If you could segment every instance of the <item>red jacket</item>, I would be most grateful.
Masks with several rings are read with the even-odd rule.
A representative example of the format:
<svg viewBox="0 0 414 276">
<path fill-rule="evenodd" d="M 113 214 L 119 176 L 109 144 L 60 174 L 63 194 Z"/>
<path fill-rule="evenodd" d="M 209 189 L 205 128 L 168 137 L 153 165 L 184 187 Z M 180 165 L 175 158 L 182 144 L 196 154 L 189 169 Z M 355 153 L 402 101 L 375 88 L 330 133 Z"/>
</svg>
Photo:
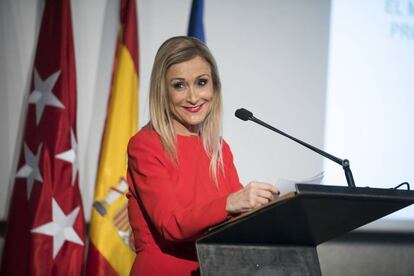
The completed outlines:
<svg viewBox="0 0 414 276">
<path fill-rule="evenodd" d="M 224 221 L 229 217 L 225 209 L 228 195 L 242 188 L 233 161 L 232 153 L 227 143 L 223 141 L 222 151 L 224 164 L 224 174 L 218 169 L 218 186 L 214 182 L 210 173 L 210 159 L 204 150 L 200 136 L 177 136 L 177 145 L 178 163 L 173 162 L 167 155 L 156 132 L 145 127 L 132 137 L 128 146 L 128 151 L 129 215 L 129 219 L 134 235 L 136 251 L 137 255 L 131 273 L 135 275 L 189 275 L 193 272 L 197 273 L 198 265 L 195 250 L 194 241 L 205 233 L 209 227 Z"/>
</svg>

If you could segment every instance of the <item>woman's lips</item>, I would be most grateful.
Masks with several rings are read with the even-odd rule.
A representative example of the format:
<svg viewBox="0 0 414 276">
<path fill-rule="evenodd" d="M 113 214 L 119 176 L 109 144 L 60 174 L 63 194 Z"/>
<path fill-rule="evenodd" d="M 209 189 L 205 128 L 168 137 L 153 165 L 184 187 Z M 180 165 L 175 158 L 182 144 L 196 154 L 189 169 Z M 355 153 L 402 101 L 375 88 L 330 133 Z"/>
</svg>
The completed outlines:
<svg viewBox="0 0 414 276">
<path fill-rule="evenodd" d="M 200 111 L 202 108 L 204 104 L 202 104 L 197 106 L 191 107 L 183 107 L 187 110 L 186 111 L 193 113 L 196 113 Z"/>
</svg>

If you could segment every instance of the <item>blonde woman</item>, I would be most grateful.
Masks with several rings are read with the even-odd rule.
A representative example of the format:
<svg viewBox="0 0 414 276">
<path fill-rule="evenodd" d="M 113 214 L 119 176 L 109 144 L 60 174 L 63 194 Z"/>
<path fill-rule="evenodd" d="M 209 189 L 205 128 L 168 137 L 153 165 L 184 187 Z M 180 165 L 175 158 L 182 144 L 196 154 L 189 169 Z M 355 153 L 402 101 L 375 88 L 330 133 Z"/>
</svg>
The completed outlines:
<svg viewBox="0 0 414 276">
<path fill-rule="evenodd" d="M 134 234 L 135 246 L 137 255 L 131 273 L 133 275 L 195 275 L 199 273 L 194 241 L 205 234 L 208 228 L 224 221 L 232 216 L 251 210 L 269 202 L 278 191 L 273 185 L 257 182 L 251 182 L 244 187 L 240 183 L 229 146 L 221 137 L 222 101 L 220 79 L 215 61 L 208 48 L 201 42 L 191 37 L 173 37 L 162 44 L 156 55 L 151 76 L 149 106 L 150 104 L 150 122 L 131 138 L 128 147 L 129 219 Z"/>
</svg>

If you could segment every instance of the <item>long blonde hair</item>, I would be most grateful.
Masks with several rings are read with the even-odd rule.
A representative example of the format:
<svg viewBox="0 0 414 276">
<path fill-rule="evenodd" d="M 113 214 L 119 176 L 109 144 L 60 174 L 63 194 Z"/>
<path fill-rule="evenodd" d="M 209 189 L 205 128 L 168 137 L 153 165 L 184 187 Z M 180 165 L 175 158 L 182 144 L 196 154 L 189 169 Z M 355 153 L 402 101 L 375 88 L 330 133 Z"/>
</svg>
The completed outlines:
<svg viewBox="0 0 414 276">
<path fill-rule="evenodd" d="M 169 39 L 162 44 L 155 57 L 151 75 L 149 100 L 150 118 L 149 126 L 158 133 L 165 150 L 172 160 L 177 161 L 176 134 L 173 127 L 166 80 L 167 71 L 172 65 L 188 61 L 198 56 L 204 59 L 210 66 L 212 77 L 214 94 L 211 106 L 211 110 L 200 128 L 200 133 L 205 151 L 211 159 L 210 164 L 210 170 L 217 185 L 217 169 L 220 168 L 223 172 L 222 143 L 221 137 L 222 127 L 222 108 L 221 85 L 217 67 L 215 60 L 207 46 L 198 40 L 194 38 L 183 36 L 177 36 Z"/>
</svg>

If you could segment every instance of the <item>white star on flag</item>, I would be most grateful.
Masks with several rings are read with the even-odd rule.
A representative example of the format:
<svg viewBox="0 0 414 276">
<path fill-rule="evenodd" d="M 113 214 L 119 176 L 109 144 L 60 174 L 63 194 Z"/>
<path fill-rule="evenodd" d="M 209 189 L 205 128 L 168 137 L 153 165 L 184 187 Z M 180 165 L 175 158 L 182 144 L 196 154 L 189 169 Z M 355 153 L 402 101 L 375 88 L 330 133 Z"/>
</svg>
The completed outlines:
<svg viewBox="0 0 414 276">
<path fill-rule="evenodd" d="M 78 214 L 80 209 L 81 208 L 77 207 L 67 216 L 65 215 L 60 207 L 54 198 L 52 198 L 52 221 L 31 230 L 31 232 L 51 236 L 53 237 L 53 259 L 54 259 L 65 241 L 72 242 L 83 246 L 84 244 L 79 236 L 72 227 Z"/>
<path fill-rule="evenodd" d="M 37 69 L 35 69 L 34 82 L 35 87 L 33 91 L 30 95 L 28 99 L 29 103 L 36 103 L 36 125 L 40 122 L 44 109 L 47 105 L 56 107 L 64 109 L 64 106 L 54 94 L 52 90 L 60 74 L 60 69 L 51 75 L 44 81 L 41 79 Z"/>
<path fill-rule="evenodd" d="M 37 181 L 43 182 L 43 180 L 40 172 L 38 163 L 39 161 L 42 144 L 38 146 L 36 155 L 33 154 L 30 149 L 27 145 L 28 144 L 24 143 L 24 156 L 26 164 L 23 165 L 18 171 L 16 175 L 17 178 L 26 178 L 27 180 L 27 198 L 29 199 L 33 185 L 34 179 L 39 180 Z"/>
<path fill-rule="evenodd" d="M 72 185 L 73 187 L 74 183 L 78 169 L 77 158 L 77 152 L 78 146 L 72 127 L 70 132 L 71 138 L 71 149 L 64 152 L 60 153 L 55 156 L 57 158 L 68 162 L 72 164 Z"/>
</svg>

